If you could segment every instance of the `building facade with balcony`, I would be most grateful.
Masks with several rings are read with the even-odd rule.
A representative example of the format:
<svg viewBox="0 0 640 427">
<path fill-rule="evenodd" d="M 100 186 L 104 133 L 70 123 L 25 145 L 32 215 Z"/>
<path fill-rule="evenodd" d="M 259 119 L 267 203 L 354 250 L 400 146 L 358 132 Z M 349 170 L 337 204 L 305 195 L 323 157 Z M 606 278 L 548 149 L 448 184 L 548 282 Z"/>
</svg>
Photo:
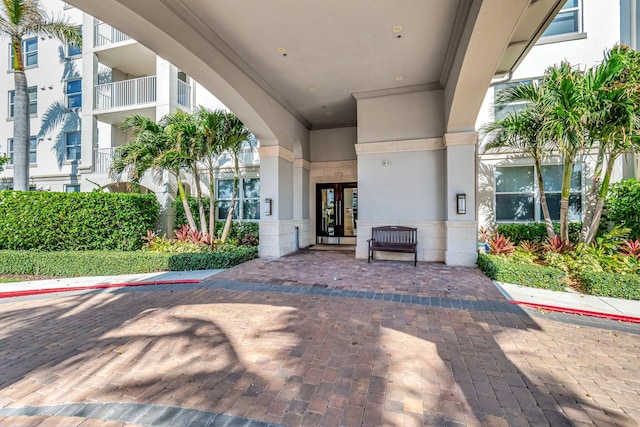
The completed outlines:
<svg viewBox="0 0 640 427">
<path fill-rule="evenodd" d="M 44 0 L 39 3 L 50 16 L 67 16 L 71 24 L 82 28 L 83 47 L 68 46 L 56 39 L 45 37 L 26 37 L 24 43 L 26 71 L 29 86 L 31 115 L 30 187 L 35 190 L 68 192 L 89 191 L 99 188 L 114 192 L 127 192 L 132 190 L 126 182 L 116 181 L 108 174 L 116 148 L 128 140 L 118 126 L 126 116 L 138 114 L 157 120 L 179 109 L 190 113 L 196 104 L 196 90 L 202 104 L 213 109 L 226 107 L 183 72 L 122 32 L 64 2 L 57 0 Z M 237 219 L 259 220 L 259 164 L 257 147 L 246 147 L 241 154 L 242 173 L 239 202 L 236 212 Z M 11 65 L 10 48 L 3 51 L 8 72 L 0 77 L 1 87 L 6 88 L 5 120 L 0 120 L 0 156 L 13 157 L 13 75 L 10 71 Z M 141 181 L 141 192 L 153 192 L 164 210 L 168 212 L 175 195 L 174 183 L 167 174 L 158 178 L 149 173 Z M 218 216 L 224 219 L 230 202 L 233 174 L 230 159 L 222 156 L 217 172 L 216 192 L 221 201 Z M 0 189 L 12 189 L 13 168 L 11 160 L 0 175 Z M 163 230 L 171 230 L 171 214 L 163 216 Z M 190 177 L 185 176 L 187 190 L 192 188 Z"/>
<path fill-rule="evenodd" d="M 24 44 L 26 71 L 31 103 L 31 128 L 30 174 L 31 188 L 46 191 L 88 191 L 100 187 L 113 191 L 128 191 L 125 183 L 112 181 L 108 173 L 115 149 L 127 141 L 119 126 L 124 117 L 134 114 L 144 115 L 156 120 L 178 109 L 190 112 L 195 102 L 195 82 L 182 71 L 125 34 L 64 2 L 56 0 L 39 1 L 42 8 L 51 16 L 66 16 L 71 24 L 82 28 L 83 47 L 68 46 L 56 39 L 47 37 L 25 37 Z M 11 65 L 10 50 L 7 46 L 0 54 L 5 56 L 8 72 L 0 76 L 0 87 L 6 88 L 5 119 L 0 121 L 0 153 L 12 159 L 13 149 L 13 75 L 10 71 Z M 171 199 L 171 189 L 168 180 L 157 181 L 148 176 L 143 182 L 144 191 L 154 192 L 163 206 L 167 206 Z M 0 188 L 12 188 L 12 164 L 11 160 L 0 175 Z"/>
<path fill-rule="evenodd" d="M 537 43 L 515 71 L 504 78 L 495 80 L 487 93 L 475 127 L 479 129 L 485 124 L 503 116 L 507 112 L 517 110 L 525 105 L 514 103 L 498 113 L 494 113 L 494 100 L 497 93 L 508 86 L 539 79 L 548 67 L 566 61 L 583 70 L 601 62 L 605 51 L 622 42 L 637 50 L 638 42 L 638 0 L 620 0 L 604 2 L 597 0 L 567 0 L 558 14 Z M 478 225 L 492 228 L 501 223 L 522 223 L 542 221 L 542 217 L 533 160 L 517 152 L 485 151 L 481 139 L 478 166 Z M 586 153 L 579 158 L 574 170 L 570 201 L 570 221 L 581 221 L 585 203 L 585 193 L 592 181 L 595 156 Z M 560 190 L 562 178 L 562 159 L 551 152 L 542 165 L 542 172 L 545 182 L 545 192 L 552 219 L 559 220 Z M 618 159 L 613 176 L 614 181 L 637 177 L 638 163 L 632 154 Z"/>
</svg>

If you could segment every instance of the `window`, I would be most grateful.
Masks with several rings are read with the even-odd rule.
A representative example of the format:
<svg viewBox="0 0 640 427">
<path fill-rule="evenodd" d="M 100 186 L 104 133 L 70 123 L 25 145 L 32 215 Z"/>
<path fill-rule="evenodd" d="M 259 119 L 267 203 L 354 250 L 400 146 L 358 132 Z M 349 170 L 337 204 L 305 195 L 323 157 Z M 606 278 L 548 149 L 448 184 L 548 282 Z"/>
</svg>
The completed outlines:
<svg viewBox="0 0 640 427">
<path fill-rule="evenodd" d="M 67 132 L 65 135 L 65 160 L 70 161 L 77 160 L 81 160 L 81 132 L 78 131 L 74 132 Z"/>
<path fill-rule="evenodd" d="M 540 203 L 534 166 L 510 166 L 506 167 L 495 167 L 495 221 L 500 222 L 527 221 L 525 222 L 544 221 Z M 542 170 L 546 198 L 551 220 L 559 220 L 560 216 L 561 189 L 563 165 L 543 165 Z M 582 164 L 575 164 L 573 172 L 569 205 L 569 221 L 577 221 L 581 219 L 582 211 Z"/>
<path fill-rule="evenodd" d="M 76 79 L 74 80 L 70 80 L 66 82 L 65 91 L 66 96 L 67 100 L 67 108 L 80 108 L 82 105 L 82 92 L 81 79 Z"/>
<path fill-rule="evenodd" d="M 29 164 L 37 164 L 37 140 L 36 136 L 30 136 Z M 14 164 L 14 142 L 12 137 L 8 141 L 9 160 L 9 164 L 12 165 Z"/>
<path fill-rule="evenodd" d="M 24 39 L 22 43 L 23 56 L 24 68 L 30 68 L 38 66 L 38 40 L 37 36 L 32 38 Z M 9 64 L 8 69 L 13 70 L 14 53 L 11 44 L 9 44 Z"/>
<path fill-rule="evenodd" d="M 238 190 L 233 219 L 241 218 L 245 220 L 255 220 L 260 219 L 260 205 L 259 192 L 260 180 L 257 178 L 245 178 L 239 180 Z M 217 180 L 218 219 L 223 220 L 227 217 L 231 204 L 233 192 L 233 179 Z"/>
<path fill-rule="evenodd" d="M 82 54 L 82 47 L 80 44 L 79 46 L 72 44 L 68 44 L 67 43 L 66 48 L 67 57 L 71 57 L 78 56 Z M 77 30 L 79 34 L 82 34 L 82 27 L 80 26 L 75 28 Z"/>
<path fill-rule="evenodd" d="M 528 103 L 524 101 L 519 101 L 517 102 L 513 102 L 507 105 L 503 109 L 494 111 L 495 120 L 499 120 L 505 118 L 508 114 L 521 111 Z M 523 84 L 527 84 L 538 81 L 536 80 L 529 79 L 527 80 L 511 81 L 507 83 L 496 85 L 494 87 L 494 100 L 497 100 L 499 93 L 503 90 L 519 85 Z"/>
<path fill-rule="evenodd" d="M 28 88 L 29 102 L 29 115 L 37 115 L 37 86 L 32 86 Z M 11 90 L 8 94 L 8 118 L 14 118 L 14 112 L 15 90 Z"/>
<path fill-rule="evenodd" d="M 78 184 L 68 184 L 64 186 L 65 190 L 65 192 L 70 193 L 76 192 L 80 192 L 80 185 Z"/>
<path fill-rule="evenodd" d="M 556 36 L 561 35 L 578 33 L 582 32 L 582 23 L 581 0 L 568 0 L 543 34 L 542 37 Z"/>
</svg>

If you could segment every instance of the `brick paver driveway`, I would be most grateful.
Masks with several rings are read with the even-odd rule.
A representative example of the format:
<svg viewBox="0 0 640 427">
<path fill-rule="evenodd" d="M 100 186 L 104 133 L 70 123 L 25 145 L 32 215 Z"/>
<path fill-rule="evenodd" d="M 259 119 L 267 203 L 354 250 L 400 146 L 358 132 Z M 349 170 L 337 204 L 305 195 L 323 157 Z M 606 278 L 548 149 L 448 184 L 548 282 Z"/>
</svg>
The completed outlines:
<svg viewBox="0 0 640 427">
<path fill-rule="evenodd" d="M 633 426 L 640 417 L 640 328 L 636 325 L 565 315 L 525 311 L 506 302 L 492 284 L 474 268 L 455 268 L 429 263 L 376 262 L 370 265 L 347 252 L 304 252 L 277 260 L 256 260 L 226 271 L 198 285 L 152 286 L 2 300 L 0 311 L 0 425 L 83 426 L 130 425 L 265 426 L 270 423 L 291 426 L 472 425 L 562 425 Z"/>
</svg>

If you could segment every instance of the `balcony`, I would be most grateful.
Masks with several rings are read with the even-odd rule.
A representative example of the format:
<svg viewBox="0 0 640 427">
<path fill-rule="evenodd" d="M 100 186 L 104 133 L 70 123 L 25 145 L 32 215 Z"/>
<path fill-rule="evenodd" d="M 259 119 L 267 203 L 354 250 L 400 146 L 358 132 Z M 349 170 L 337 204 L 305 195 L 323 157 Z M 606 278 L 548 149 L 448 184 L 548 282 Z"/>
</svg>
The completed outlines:
<svg viewBox="0 0 640 427">
<path fill-rule="evenodd" d="M 94 169 L 95 173 L 100 174 L 108 174 L 112 162 L 114 158 L 115 149 L 113 146 L 108 148 L 101 148 L 95 149 Z"/>
<path fill-rule="evenodd" d="M 94 97 L 94 110 L 101 111 L 121 108 L 126 107 L 134 107 L 155 103 L 157 98 L 156 83 L 156 76 L 149 76 L 135 79 L 112 82 L 95 86 Z"/>
<path fill-rule="evenodd" d="M 177 103 L 182 106 L 188 109 L 191 109 L 191 86 L 181 80 L 177 80 Z"/>
<path fill-rule="evenodd" d="M 99 20 L 94 20 L 94 48 L 103 47 L 129 40 L 130 40 L 130 37 L 118 30 Z"/>
</svg>

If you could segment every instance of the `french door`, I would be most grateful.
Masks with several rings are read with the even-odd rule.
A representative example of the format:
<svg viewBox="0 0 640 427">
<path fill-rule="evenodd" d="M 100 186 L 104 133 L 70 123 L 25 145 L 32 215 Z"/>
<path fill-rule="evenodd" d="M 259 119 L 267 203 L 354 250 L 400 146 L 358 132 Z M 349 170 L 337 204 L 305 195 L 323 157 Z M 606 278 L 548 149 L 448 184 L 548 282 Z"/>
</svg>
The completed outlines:
<svg viewBox="0 0 640 427">
<path fill-rule="evenodd" d="M 352 245 L 356 244 L 357 226 L 357 209 L 358 196 L 357 183 L 334 183 L 330 184 L 317 184 L 316 193 L 316 235 L 318 244 L 345 244 Z"/>
</svg>

